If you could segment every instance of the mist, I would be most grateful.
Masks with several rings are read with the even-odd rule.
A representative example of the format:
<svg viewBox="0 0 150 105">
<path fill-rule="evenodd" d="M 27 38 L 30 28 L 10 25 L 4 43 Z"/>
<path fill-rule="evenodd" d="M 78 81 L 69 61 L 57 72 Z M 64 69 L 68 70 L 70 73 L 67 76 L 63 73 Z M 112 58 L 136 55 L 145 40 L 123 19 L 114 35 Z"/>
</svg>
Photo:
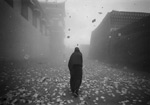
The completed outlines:
<svg viewBox="0 0 150 105">
<path fill-rule="evenodd" d="M 25 104 L 48 105 L 94 105 L 104 105 L 108 104 L 123 105 L 150 105 L 150 81 L 150 64 L 149 66 L 150 58 L 150 13 L 149 0 L 128 0 L 130 1 L 122 0 L 123 1 L 115 0 L 46 0 L 0 0 L 0 81 L 0 85 L 1 89 L 0 94 L 0 105 L 6 104 L 19 105 Z"/>
</svg>

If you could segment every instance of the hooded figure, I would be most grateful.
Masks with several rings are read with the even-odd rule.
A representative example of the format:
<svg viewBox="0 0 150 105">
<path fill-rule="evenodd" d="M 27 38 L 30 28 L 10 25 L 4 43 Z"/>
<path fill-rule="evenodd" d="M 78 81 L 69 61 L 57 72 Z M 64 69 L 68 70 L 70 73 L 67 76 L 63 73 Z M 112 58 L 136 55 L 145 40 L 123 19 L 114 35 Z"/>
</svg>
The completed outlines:
<svg viewBox="0 0 150 105">
<path fill-rule="evenodd" d="M 76 96 L 78 96 L 78 91 L 82 81 L 82 69 L 83 61 L 82 54 L 79 49 L 80 48 L 76 47 L 69 60 L 68 65 L 70 72 L 70 86 L 72 93 Z"/>
</svg>

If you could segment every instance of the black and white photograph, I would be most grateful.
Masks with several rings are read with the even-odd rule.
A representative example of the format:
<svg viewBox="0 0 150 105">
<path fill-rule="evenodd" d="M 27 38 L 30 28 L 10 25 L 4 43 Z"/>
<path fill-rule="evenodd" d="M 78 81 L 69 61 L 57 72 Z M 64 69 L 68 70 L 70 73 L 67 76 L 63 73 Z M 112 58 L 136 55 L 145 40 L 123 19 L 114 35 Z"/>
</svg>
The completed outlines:
<svg viewBox="0 0 150 105">
<path fill-rule="evenodd" d="M 0 0 L 0 105 L 150 105 L 150 0 Z"/>
</svg>

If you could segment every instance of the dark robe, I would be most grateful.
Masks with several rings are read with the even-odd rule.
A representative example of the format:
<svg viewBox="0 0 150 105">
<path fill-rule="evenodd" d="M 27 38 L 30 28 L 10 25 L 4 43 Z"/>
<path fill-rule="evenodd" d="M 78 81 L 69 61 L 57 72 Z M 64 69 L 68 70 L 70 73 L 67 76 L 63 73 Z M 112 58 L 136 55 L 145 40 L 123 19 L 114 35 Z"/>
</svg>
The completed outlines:
<svg viewBox="0 0 150 105">
<path fill-rule="evenodd" d="M 75 48 L 75 50 L 71 56 L 69 60 L 68 66 L 70 71 L 70 87 L 72 92 L 76 92 L 74 91 L 78 92 L 80 86 L 82 81 L 82 69 L 83 61 L 82 54 L 79 49 L 80 48 Z"/>
</svg>

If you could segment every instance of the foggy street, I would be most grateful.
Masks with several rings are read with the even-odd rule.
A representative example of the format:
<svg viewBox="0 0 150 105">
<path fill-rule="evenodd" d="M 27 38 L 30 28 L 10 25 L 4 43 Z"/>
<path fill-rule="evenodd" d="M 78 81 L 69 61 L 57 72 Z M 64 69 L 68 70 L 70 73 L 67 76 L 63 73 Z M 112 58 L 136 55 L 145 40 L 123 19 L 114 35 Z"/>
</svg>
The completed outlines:
<svg viewBox="0 0 150 105">
<path fill-rule="evenodd" d="M 67 63 L 65 63 L 59 67 L 51 67 L 47 62 L 46 64 L 42 63 L 33 63 L 29 62 L 23 63 L 7 63 L 3 64 L 0 75 L 0 84 L 1 88 L 0 95 L 0 104 L 3 105 L 150 105 L 150 83 L 149 74 L 142 72 L 135 72 L 126 68 L 128 67 L 118 68 L 118 69 L 107 64 L 101 63 L 95 61 L 85 60 L 83 68 L 83 80 L 79 92 L 79 97 L 75 98 L 72 94 L 70 90 L 69 80 L 70 76 L 69 71 L 67 67 Z"/>
<path fill-rule="evenodd" d="M 0 105 L 150 105 L 150 0 L 0 0 Z"/>
</svg>

